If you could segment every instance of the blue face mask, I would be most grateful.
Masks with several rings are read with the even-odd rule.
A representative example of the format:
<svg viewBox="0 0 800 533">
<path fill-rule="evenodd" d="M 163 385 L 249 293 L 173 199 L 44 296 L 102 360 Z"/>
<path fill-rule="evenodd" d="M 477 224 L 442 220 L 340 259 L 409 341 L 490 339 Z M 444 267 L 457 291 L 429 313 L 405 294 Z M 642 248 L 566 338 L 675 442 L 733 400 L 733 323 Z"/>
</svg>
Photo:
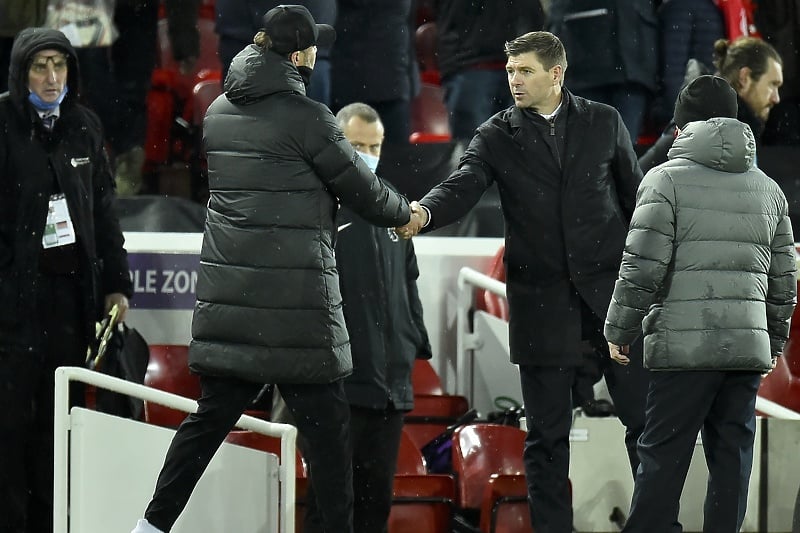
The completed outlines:
<svg viewBox="0 0 800 533">
<path fill-rule="evenodd" d="M 51 111 L 58 107 L 63 101 L 68 91 L 68 88 L 65 84 L 64 88 L 58 98 L 53 102 L 47 102 L 43 100 L 35 93 L 31 91 L 29 94 L 28 98 L 31 104 L 39 111 Z"/>
<path fill-rule="evenodd" d="M 366 164 L 373 173 L 375 172 L 379 162 L 379 157 L 359 151 L 356 152 Z"/>
</svg>

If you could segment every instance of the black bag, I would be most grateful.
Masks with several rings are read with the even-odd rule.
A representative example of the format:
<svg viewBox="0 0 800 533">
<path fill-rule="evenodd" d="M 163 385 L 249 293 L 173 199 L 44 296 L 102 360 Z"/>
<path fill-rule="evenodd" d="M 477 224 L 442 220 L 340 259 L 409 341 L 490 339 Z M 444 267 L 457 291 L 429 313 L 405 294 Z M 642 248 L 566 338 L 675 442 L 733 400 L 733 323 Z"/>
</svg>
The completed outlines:
<svg viewBox="0 0 800 533">
<path fill-rule="evenodd" d="M 106 347 L 105 353 L 94 369 L 105 374 L 130 381 L 136 383 L 143 384 L 149 361 L 149 345 L 137 330 L 122 323 L 115 327 Z M 143 419 L 144 401 L 104 389 L 98 388 L 96 395 L 96 410 L 103 412 L 137 420 Z"/>
<path fill-rule="evenodd" d="M 487 415 L 487 421 L 491 423 L 519 427 L 521 418 L 524 417 L 524 409 L 515 399 L 505 396 L 501 396 L 496 398 L 494 402 L 496 407 L 501 410 L 489 412 Z"/>
</svg>

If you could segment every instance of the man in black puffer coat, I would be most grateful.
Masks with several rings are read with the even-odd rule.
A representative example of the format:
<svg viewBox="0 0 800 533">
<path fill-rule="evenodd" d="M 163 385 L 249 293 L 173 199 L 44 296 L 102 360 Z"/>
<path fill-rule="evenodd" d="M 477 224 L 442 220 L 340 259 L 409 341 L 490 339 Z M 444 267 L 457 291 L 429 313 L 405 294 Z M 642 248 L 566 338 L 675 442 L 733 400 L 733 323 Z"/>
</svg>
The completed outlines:
<svg viewBox="0 0 800 533">
<path fill-rule="evenodd" d="M 23 29 L 14 40 L 8 79 L 9 91 L 0 96 L 0 407 L 0 532 L 52 532 L 54 371 L 58 366 L 83 366 L 96 320 L 115 303 L 124 315 L 133 290 L 122 235 L 114 209 L 114 187 L 104 147 L 102 128 L 98 116 L 78 103 L 78 64 L 73 47 L 60 31 L 42 28 Z M 73 404 L 82 404 L 83 388 L 77 384 L 70 389 Z"/>
<path fill-rule="evenodd" d="M 266 383 L 276 383 L 308 447 L 304 452 L 326 532 L 352 533 L 353 490 L 349 440 L 349 411 L 342 380 L 353 371 L 334 252 L 338 203 L 345 204 L 369 222 L 386 227 L 408 223 L 411 215 L 406 200 L 383 185 L 355 152 L 327 108 L 304 95 L 314 65 L 317 45 L 330 45 L 335 35 L 332 27 L 316 24 L 305 6 L 278 6 L 264 15 L 264 30 L 233 61 L 225 83 L 226 92 L 209 107 L 204 123 L 204 142 L 208 159 L 210 195 L 202 249 L 189 359 L 191 369 L 200 375 L 202 390 L 198 413 L 189 415 L 178 430 L 166 458 L 152 501 L 134 532 L 169 531 L 188 500 L 198 480 L 230 429 Z"/>
</svg>

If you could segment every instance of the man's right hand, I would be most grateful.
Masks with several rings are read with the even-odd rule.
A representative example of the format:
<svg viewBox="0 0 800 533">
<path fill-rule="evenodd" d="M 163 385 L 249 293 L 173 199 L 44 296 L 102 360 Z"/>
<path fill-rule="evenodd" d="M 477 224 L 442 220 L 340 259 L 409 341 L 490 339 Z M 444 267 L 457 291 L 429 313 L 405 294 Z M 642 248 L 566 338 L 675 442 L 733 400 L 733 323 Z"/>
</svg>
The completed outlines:
<svg viewBox="0 0 800 533">
<path fill-rule="evenodd" d="M 427 222 L 427 213 L 416 200 L 410 203 L 411 215 L 409 222 L 403 226 L 395 228 L 395 232 L 403 238 L 408 239 L 418 234 Z"/>
</svg>

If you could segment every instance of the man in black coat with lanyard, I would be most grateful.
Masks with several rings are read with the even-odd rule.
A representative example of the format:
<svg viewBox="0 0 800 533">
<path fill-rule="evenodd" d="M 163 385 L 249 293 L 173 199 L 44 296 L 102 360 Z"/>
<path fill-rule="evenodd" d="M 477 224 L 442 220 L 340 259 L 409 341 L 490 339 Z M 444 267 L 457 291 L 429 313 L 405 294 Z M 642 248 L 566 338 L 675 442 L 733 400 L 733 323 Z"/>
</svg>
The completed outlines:
<svg viewBox="0 0 800 533">
<path fill-rule="evenodd" d="M 58 366 L 83 366 L 96 321 L 116 303 L 124 319 L 132 289 L 123 236 L 113 207 L 115 196 L 100 120 L 93 112 L 78 103 L 79 70 L 75 50 L 62 32 L 44 28 L 26 28 L 17 35 L 12 48 L 8 92 L 0 95 L 0 320 L 0 468 L 0 532 L 52 531 L 54 372 Z M 73 384 L 69 392 L 72 405 L 82 405 L 84 389 L 81 384 Z"/>
<path fill-rule="evenodd" d="M 506 226 L 505 253 L 510 321 L 511 362 L 519 365 L 528 432 L 524 454 L 532 525 L 538 533 L 562 533 L 571 531 L 572 517 L 568 481 L 569 457 L 569 433 L 572 416 L 571 388 L 583 349 L 588 345 L 607 354 L 602 334 L 603 319 L 611 297 L 637 189 L 642 177 L 628 132 L 615 108 L 575 96 L 563 87 L 567 56 L 559 39 L 549 32 L 530 32 L 506 43 L 508 81 L 515 105 L 493 116 L 479 127 L 456 171 L 413 206 L 412 222 L 396 231 L 405 238 L 446 225 L 464 215 L 492 183 L 497 182 Z M 622 374 L 604 356 L 604 373 L 619 416 L 626 428 L 626 442 L 632 469 L 637 468 L 636 441 L 643 427 L 647 375 L 641 367 L 641 350 Z"/>
</svg>

